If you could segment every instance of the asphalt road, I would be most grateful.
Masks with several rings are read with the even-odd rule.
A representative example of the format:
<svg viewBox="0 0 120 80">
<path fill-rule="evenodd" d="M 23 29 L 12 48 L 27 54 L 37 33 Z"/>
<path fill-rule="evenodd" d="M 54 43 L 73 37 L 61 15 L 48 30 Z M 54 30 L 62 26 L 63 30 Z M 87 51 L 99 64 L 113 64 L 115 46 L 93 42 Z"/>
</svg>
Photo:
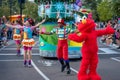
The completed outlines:
<svg viewBox="0 0 120 80">
<path fill-rule="evenodd" d="M 43 58 L 39 56 L 39 52 L 38 45 L 37 45 L 34 47 L 32 53 L 33 51 L 32 63 L 33 67 L 32 68 L 28 68 L 23 66 L 23 56 L 16 56 L 16 47 L 13 41 L 10 41 L 9 46 L 8 46 L 4 48 L 0 49 L 0 80 L 77 80 L 77 75 L 79 68 L 81 60 L 79 59 L 74 60 L 70 60 L 71 69 L 72 71 L 70 75 L 68 75 L 67 76 L 66 71 L 62 72 L 60 72 L 60 65 L 57 59 L 49 59 Z M 98 51 L 99 57 L 99 62 L 97 70 L 100 75 L 101 75 L 102 79 L 103 80 L 120 80 L 120 69 L 119 71 L 120 65 L 120 50 L 117 50 L 113 45 L 112 47 L 104 45 L 105 44 L 99 44 L 99 53 Z"/>
</svg>

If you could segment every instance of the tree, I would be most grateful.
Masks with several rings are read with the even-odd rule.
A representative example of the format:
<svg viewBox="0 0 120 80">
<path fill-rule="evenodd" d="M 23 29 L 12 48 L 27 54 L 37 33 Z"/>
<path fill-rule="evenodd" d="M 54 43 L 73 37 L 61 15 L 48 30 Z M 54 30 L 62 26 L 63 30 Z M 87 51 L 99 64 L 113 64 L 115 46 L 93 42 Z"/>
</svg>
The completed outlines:
<svg viewBox="0 0 120 80">
<path fill-rule="evenodd" d="M 120 1 L 115 1 L 113 4 L 113 9 L 112 9 L 114 13 L 114 16 L 116 16 L 120 17 Z"/>
<path fill-rule="evenodd" d="M 97 6 L 98 16 L 99 14 L 99 19 L 102 21 L 106 21 L 110 19 L 112 19 L 113 13 L 111 6 L 112 4 L 113 3 L 109 2 L 107 0 L 102 2 Z"/>
<path fill-rule="evenodd" d="M 37 5 L 34 3 L 27 1 L 25 4 L 25 8 L 23 10 L 23 14 L 27 15 L 25 16 L 30 16 L 32 18 L 37 19 L 38 17 L 38 11 L 37 13 L 38 9 L 38 5 Z"/>
<path fill-rule="evenodd" d="M 10 6 L 11 4 L 11 13 L 12 15 L 16 13 L 14 12 L 19 13 L 19 6 L 17 2 L 17 0 L 11 0 L 11 3 L 10 2 L 10 0 L 2 0 L 2 4 L 0 8 L 0 17 L 2 17 L 4 15 L 8 17 L 9 15 L 10 17 Z"/>
</svg>

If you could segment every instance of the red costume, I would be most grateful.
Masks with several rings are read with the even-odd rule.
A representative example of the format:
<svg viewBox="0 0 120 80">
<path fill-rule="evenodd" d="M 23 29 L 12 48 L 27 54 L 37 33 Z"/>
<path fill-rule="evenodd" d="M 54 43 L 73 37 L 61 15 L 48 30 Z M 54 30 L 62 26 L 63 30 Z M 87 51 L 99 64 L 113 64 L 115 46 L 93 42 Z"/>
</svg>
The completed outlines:
<svg viewBox="0 0 120 80">
<path fill-rule="evenodd" d="M 96 26 L 94 21 L 90 19 L 86 19 L 83 21 L 82 19 L 82 22 L 78 24 L 78 27 L 77 25 L 79 32 L 82 34 L 78 35 L 75 33 L 69 34 L 68 38 L 71 40 L 78 42 L 83 42 L 83 45 L 81 50 L 82 54 L 82 58 L 81 65 L 78 75 L 78 80 L 101 80 L 100 76 L 97 73 L 96 68 L 97 70 L 98 58 L 98 53 L 97 55 L 98 51 L 97 38 L 98 37 L 103 35 L 112 34 L 114 33 L 114 29 L 111 28 L 110 25 L 107 25 L 106 29 L 102 30 L 95 30 L 95 26 Z"/>
</svg>

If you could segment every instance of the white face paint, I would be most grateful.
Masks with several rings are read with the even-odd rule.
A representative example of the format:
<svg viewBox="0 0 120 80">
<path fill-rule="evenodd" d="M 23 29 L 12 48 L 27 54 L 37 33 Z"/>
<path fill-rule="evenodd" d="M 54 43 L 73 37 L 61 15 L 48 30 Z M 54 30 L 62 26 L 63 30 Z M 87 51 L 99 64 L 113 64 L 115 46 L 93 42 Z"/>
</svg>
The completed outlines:
<svg viewBox="0 0 120 80">
<path fill-rule="evenodd" d="M 81 22 L 82 18 L 78 15 L 76 19 L 76 22 Z"/>
<path fill-rule="evenodd" d="M 88 18 L 84 15 L 82 18 L 83 19 L 81 20 L 86 19 Z"/>
</svg>

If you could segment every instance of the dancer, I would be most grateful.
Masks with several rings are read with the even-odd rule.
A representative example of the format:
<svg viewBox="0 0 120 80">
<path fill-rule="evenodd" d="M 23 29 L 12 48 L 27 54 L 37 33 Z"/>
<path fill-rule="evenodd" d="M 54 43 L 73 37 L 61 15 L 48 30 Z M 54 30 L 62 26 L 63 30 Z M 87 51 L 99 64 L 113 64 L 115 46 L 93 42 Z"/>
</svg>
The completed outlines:
<svg viewBox="0 0 120 80">
<path fill-rule="evenodd" d="M 61 64 L 61 72 L 63 72 L 67 66 L 67 74 L 70 74 L 71 73 L 69 61 L 68 56 L 68 48 L 67 37 L 68 33 L 72 32 L 72 30 L 68 28 L 65 28 L 65 24 L 63 19 L 58 19 L 58 26 L 52 30 L 50 31 L 52 32 L 39 32 L 42 34 L 50 35 L 54 33 L 56 33 L 58 37 L 58 41 L 57 52 L 57 57 L 59 61 Z"/>
<path fill-rule="evenodd" d="M 20 56 L 21 54 L 20 47 L 21 49 L 21 33 L 20 29 L 15 28 L 14 30 L 13 39 L 15 41 L 17 49 L 17 55 Z M 13 25 L 16 26 L 22 26 L 21 22 L 22 24 L 22 21 L 21 20 L 17 21 L 19 20 L 16 20 Z"/>
<path fill-rule="evenodd" d="M 17 56 L 20 56 L 21 54 L 20 47 L 21 49 L 21 39 L 22 41 L 21 30 L 20 29 L 14 28 L 13 37 L 14 42 L 15 41 L 17 49 Z M 16 26 L 22 26 L 23 25 L 20 14 L 19 16 L 18 16 L 16 21 L 14 21 L 13 25 Z"/>
<path fill-rule="evenodd" d="M 35 42 L 33 38 L 32 37 L 32 32 L 36 27 L 40 27 L 38 26 L 43 23 L 44 21 L 45 23 L 45 19 L 41 21 L 41 22 L 34 26 L 34 22 L 33 19 L 29 18 L 24 24 L 24 26 L 19 26 L 21 25 L 17 26 L 11 25 L 10 24 L 6 24 L 6 26 L 19 29 L 23 29 L 24 33 L 23 35 L 24 35 L 23 39 L 22 44 L 24 48 L 24 65 L 25 67 L 29 66 L 27 67 L 32 67 L 31 61 L 32 57 L 31 53 L 32 55 L 32 51 L 30 50 L 32 50 L 32 46 L 34 46 Z"/>
<path fill-rule="evenodd" d="M 101 80 L 101 78 L 97 73 L 96 68 L 97 70 L 98 58 L 97 51 L 98 53 L 97 37 L 100 36 L 109 34 L 113 34 L 114 33 L 114 29 L 112 29 L 110 25 L 107 25 L 106 29 L 102 30 L 95 30 L 95 27 L 96 25 L 94 21 L 90 19 L 83 19 L 78 25 L 78 29 L 80 33 L 79 35 L 75 33 L 69 34 L 68 38 L 71 40 L 78 42 L 83 42 L 83 45 L 81 50 L 82 52 L 82 60 L 79 72 L 78 73 L 78 80 Z"/>
</svg>

